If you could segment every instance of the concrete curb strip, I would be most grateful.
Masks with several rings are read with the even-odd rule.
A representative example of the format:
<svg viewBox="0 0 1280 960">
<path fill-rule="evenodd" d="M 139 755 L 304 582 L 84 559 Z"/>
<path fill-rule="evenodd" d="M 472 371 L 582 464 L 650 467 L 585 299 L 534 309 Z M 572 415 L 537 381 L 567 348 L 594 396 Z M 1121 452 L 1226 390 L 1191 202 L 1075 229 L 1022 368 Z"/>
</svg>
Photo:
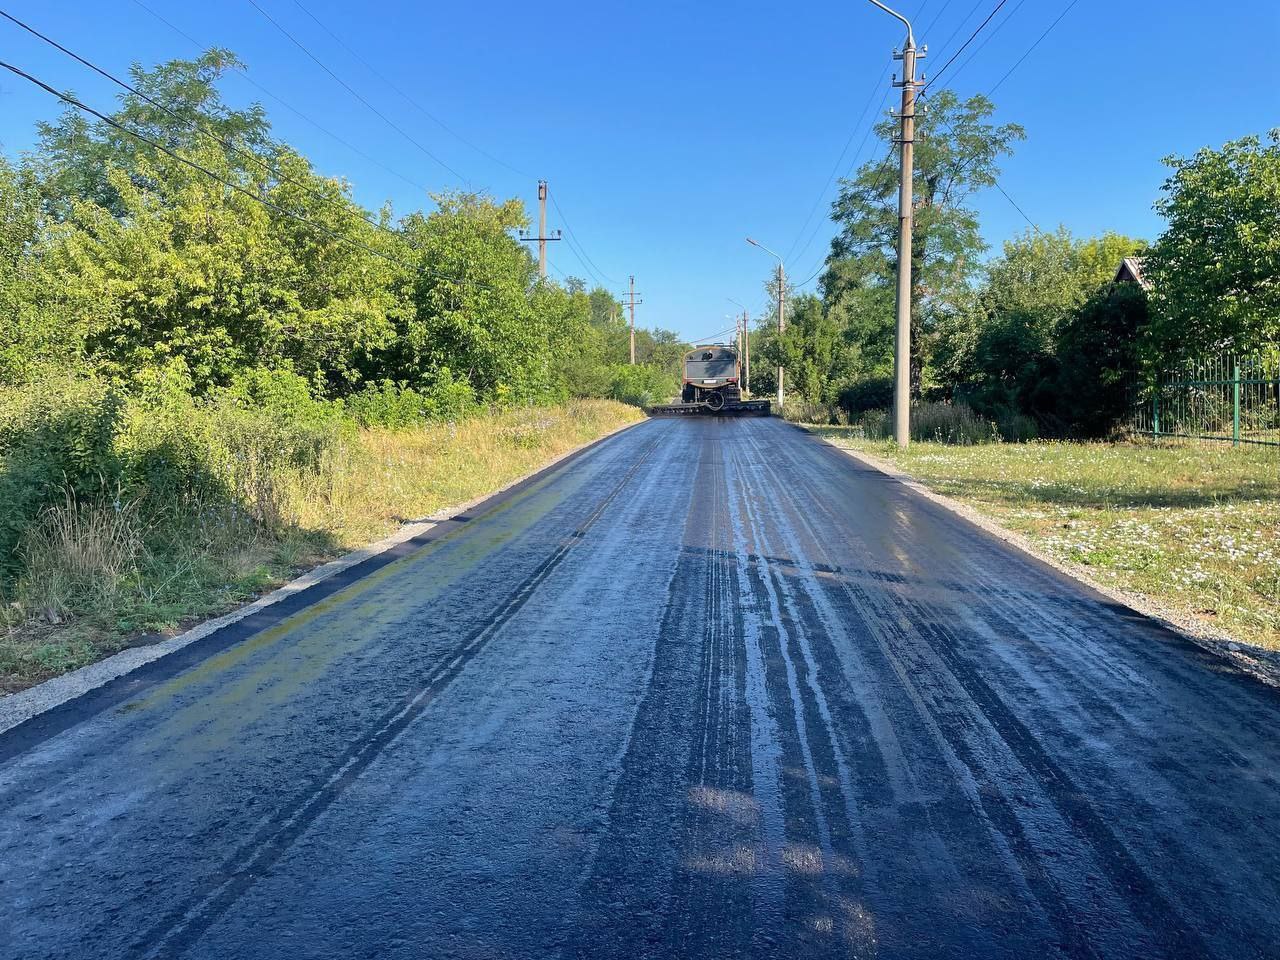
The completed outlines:
<svg viewBox="0 0 1280 960">
<path fill-rule="evenodd" d="M 625 424 L 559 455 L 536 469 L 480 497 L 425 518 L 405 523 L 385 538 L 318 566 L 254 601 L 215 618 L 203 622 L 176 636 L 151 644 L 128 648 L 101 660 L 16 693 L 0 696 L 0 734 L 141 667 L 174 653 L 218 631 L 383 553 L 481 505 L 538 475 L 554 468 L 567 459 L 645 421 L 640 420 Z"/>
<path fill-rule="evenodd" d="M 1067 564 L 1043 551 L 1026 537 L 1003 526 L 969 506 L 932 490 L 915 478 L 902 472 L 892 464 L 868 453 L 843 447 L 801 426 L 814 439 L 904 485 L 916 493 L 1039 561 L 1080 582 L 1111 600 L 1159 623 L 1166 628 L 1225 659 L 1261 680 L 1275 686 L 1280 686 L 1280 653 L 1238 640 L 1203 623 L 1181 616 L 1147 597 L 1121 590 L 1099 582 L 1074 565 Z"/>
</svg>

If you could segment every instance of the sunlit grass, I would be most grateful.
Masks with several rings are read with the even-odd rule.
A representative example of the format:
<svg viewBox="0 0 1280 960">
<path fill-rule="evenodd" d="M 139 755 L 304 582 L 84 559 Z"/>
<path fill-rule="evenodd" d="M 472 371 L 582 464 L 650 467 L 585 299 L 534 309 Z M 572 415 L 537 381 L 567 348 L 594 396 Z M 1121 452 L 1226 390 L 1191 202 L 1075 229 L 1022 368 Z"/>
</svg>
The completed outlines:
<svg viewBox="0 0 1280 960">
<path fill-rule="evenodd" d="M 834 442 L 887 459 L 934 490 L 964 502 L 1028 538 L 1055 559 L 1075 565 L 1102 584 L 1141 594 L 1184 617 L 1194 617 L 1242 640 L 1280 649 L 1280 449 L 1209 444 L 1087 443 L 1046 442 L 958 447 L 916 442 L 904 453 L 891 444 L 856 439 L 847 428 L 814 428 Z"/>
<path fill-rule="evenodd" d="M 430 424 L 410 429 L 361 431 L 329 453 L 318 472 L 273 474 L 268 481 L 275 522 L 267 528 L 231 506 L 191 506 L 144 521 L 132 503 L 114 507 L 69 502 L 49 511 L 26 546 L 28 574 L 0 615 L 0 694 L 74 669 L 130 645 L 142 634 L 170 634 L 195 619 L 219 613 L 285 581 L 303 569 L 386 536 L 404 521 L 418 519 L 489 494 L 577 447 L 642 416 L 637 408 L 606 400 L 580 400 L 561 406 L 485 412 L 457 423 Z"/>
</svg>

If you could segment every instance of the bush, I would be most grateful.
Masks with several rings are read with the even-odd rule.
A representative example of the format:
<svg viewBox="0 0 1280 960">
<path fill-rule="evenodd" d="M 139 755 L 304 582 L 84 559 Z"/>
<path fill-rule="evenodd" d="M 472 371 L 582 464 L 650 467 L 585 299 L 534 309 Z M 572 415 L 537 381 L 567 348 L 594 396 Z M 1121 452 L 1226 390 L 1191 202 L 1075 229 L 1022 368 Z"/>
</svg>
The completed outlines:
<svg viewBox="0 0 1280 960">
<path fill-rule="evenodd" d="M 840 406 L 807 400 L 797 397 L 788 397 L 782 411 L 783 418 L 791 422 L 822 425 L 835 425 L 846 424 L 850 421 Z"/>
<path fill-rule="evenodd" d="M 1138 284 L 1113 284 L 1093 296 L 1069 317 L 1058 334 L 1057 349 L 1059 368 L 1056 383 L 1057 417 L 1077 436 L 1104 437 L 1128 413 L 1129 387 L 1139 366 L 1138 347 L 1140 332 L 1148 323 L 1148 305 L 1146 292 Z"/>
<path fill-rule="evenodd" d="M 675 394 L 676 386 L 674 378 L 669 372 L 658 367 L 644 364 L 630 365 L 613 365 L 610 370 L 609 398 L 635 406 L 644 407 L 666 402 Z"/>
<path fill-rule="evenodd" d="M 841 389 L 837 404 L 853 418 L 871 410 L 886 409 L 892 406 L 893 398 L 893 377 L 884 376 L 861 380 Z"/>
<path fill-rule="evenodd" d="M 124 398 L 117 390 L 91 378 L 49 379 L 37 385 L 0 391 L 0 536 L 0 579 L 11 579 L 18 571 L 17 547 L 27 529 L 45 508 L 63 498 L 69 490 L 73 495 L 93 497 L 118 488 L 122 478 L 122 464 L 114 443 L 123 416 Z"/>
<path fill-rule="evenodd" d="M 911 413 L 910 434 L 913 441 L 965 445 L 998 442 L 1003 438 L 995 422 L 978 417 L 969 406 L 960 404 L 924 402 L 913 405 Z M 864 438 L 875 440 L 888 440 L 893 438 L 893 423 L 890 409 L 866 411 L 856 425 Z"/>
</svg>

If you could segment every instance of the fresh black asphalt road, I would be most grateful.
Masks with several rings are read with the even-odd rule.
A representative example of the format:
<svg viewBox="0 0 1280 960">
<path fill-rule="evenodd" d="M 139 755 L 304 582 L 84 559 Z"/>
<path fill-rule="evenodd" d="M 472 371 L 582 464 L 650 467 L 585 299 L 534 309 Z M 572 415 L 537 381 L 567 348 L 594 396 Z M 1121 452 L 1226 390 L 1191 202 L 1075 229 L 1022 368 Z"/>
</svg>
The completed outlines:
<svg viewBox="0 0 1280 960">
<path fill-rule="evenodd" d="M 1005 546 L 897 483 L 777 420 L 651 420 L 600 444 L 442 536 L 281 621 L 179 667 L 164 668 L 0 738 L 0 957 L 371 958 L 1280 957 L 1280 693 Z"/>
</svg>

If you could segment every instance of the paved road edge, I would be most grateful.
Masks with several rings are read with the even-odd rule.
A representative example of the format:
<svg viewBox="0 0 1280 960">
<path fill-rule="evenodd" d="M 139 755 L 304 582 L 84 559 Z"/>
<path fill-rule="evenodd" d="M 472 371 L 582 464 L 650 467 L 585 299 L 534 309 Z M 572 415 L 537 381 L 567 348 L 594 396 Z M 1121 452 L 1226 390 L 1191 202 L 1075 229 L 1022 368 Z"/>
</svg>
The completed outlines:
<svg viewBox="0 0 1280 960">
<path fill-rule="evenodd" d="M 404 524 L 387 537 L 317 566 L 259 598 L 216 617 L 203 621 L 179 634 L 155 643 L 128 648 L 101 660 L 18 692 L 0 697 L 0 736 L 25 723 L 152 663 L 161 660 L 246 619 L 427 533 L 435 528 L 476 509 L 495 505 L 518 487 L 558 467 L 564 462 L 647 420 L 641 419 L 620 426 L 557 456 L 536 469 L 480 497 Z"/>
<path fill-rule="evenodd" d="M 932 490 L 917 478 L 904 473 L 892 464 L 864 451 L 855 451 L 832 442 L 802 425 L 791 424 L 813 439 L 866 466 L 874 469 L 909 488 L 915 493 L 969 522 L 1021 552 L 1071 578 L 1110 600 L 1158 623 L 1162 626 L 1219 656 L 1268 684 L 1280 687 L 1280 653 L 1239 640 L 1206 625 L 1181 618 L 1177 614 L 1146 597 L 1109 586 L 1094 579 L 1077 566 L 1064 563 L 1037 547 L 1029 538 L 1007 528 L 968 505 Z"/>
</svg>

